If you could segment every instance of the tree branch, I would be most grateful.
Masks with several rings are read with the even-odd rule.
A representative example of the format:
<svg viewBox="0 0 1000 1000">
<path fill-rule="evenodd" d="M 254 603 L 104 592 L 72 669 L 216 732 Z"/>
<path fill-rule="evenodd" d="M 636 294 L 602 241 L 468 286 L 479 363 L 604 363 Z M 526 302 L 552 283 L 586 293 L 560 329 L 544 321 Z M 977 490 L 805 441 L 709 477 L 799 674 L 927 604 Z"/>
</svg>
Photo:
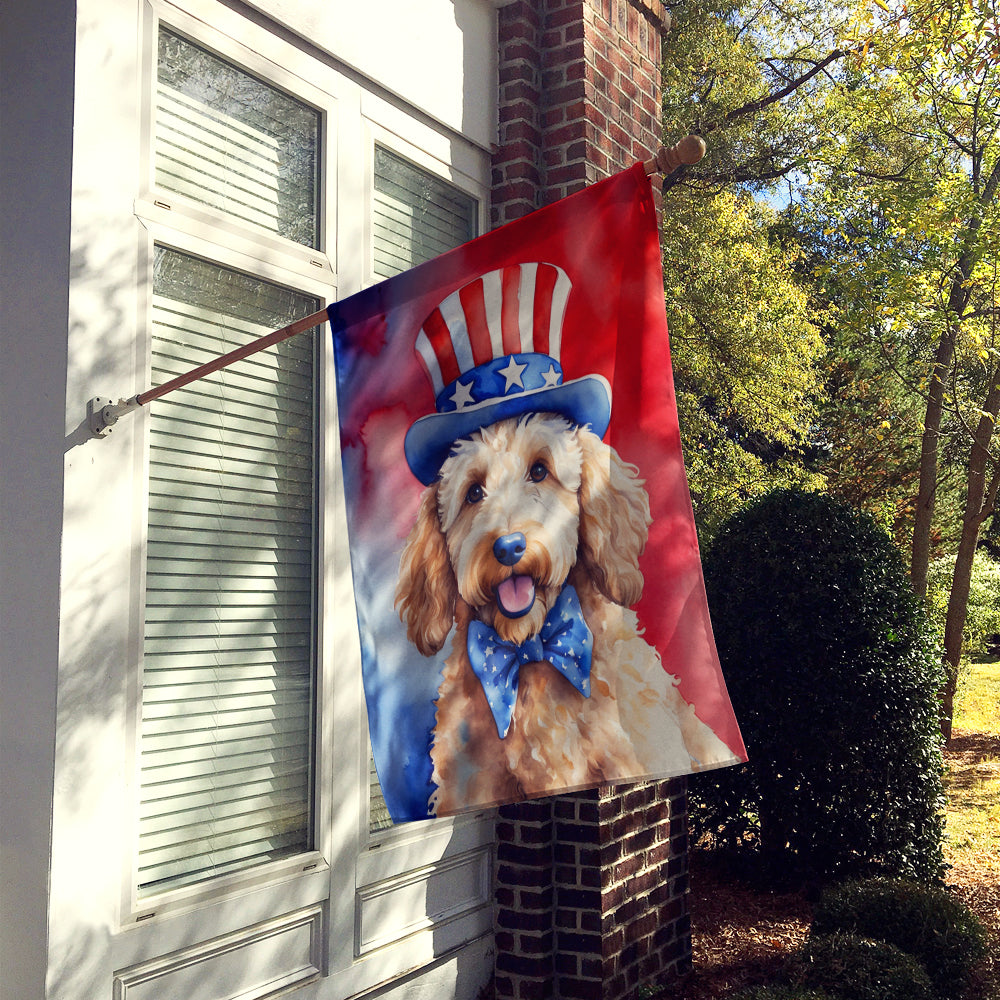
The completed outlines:
<svg viewBox="0 0 1000 1000">
<path fill-rule="evenodd" d="M 775 92 L 730 111 L 719 122 L 706 126 L 701 126 L 700 134 L 707 134 L 739 118 L 754 114 L 775 103 L 780 101 L 823 71 L 828 66 L 847 55 L 847 50 L 835 49 L 806 73 L 794 79 L 786 86 Z"/>
</svg>

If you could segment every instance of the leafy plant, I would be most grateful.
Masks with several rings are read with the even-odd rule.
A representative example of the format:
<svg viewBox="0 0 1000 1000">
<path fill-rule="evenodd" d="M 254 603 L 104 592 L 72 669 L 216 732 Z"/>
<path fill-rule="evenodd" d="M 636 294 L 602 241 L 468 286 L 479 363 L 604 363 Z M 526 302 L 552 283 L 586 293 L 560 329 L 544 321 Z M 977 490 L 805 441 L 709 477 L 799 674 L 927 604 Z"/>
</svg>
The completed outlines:
<svg viewBox="0 0 1000 1000">
<path fill-rule="evenodd" d="M 959 901 L 942 888 L 924 886 L 900 879 L 873 879 L 827 888 L 815 910 L 812 934 L 819 935 L 847 932 L 889 943 L 918 959 L 923 965 L 941 997 L 959 997 L 974 966 L 987 955 L 986 933 L 978 919 Z"/>
<path fill-rule="evenodd" d="M 800 954 L 793 970 L 794 980 L 801 986 L 825 989 L 839 1000 L 933 1000 L 934 992 L 928 975 L 919 961 L 892 945 L 849 934 L 835 934 L 811 938 Z"/>
<path fill-rule="evenodd" d="M 776 485 L 800 484 L 809 480 L 801 460 L 815 416 L 813 399 L 820 394 L 820 364 L 824 350 L 807 298 L 798 286 L 787 249 L 770 234 L 775 213 L 753 199 L 724 192 L 711 197 L 676 192 L 664 226 L 664 273 L 678 411 L 687 470 L 700 536 L 707 539 L 748 493 L 759 494 Z"/>
<path fill-rule="evenodd" d="M 891 539 L 868 517 L 827 496 L 780 489 L 741 511 L 723 527 L 705 557 L 705 575 L 720 656 L 750 758 L 744 767 L 699 776 L 691 781 L 693 832 L 712 834 L 721 845 L 748 850 L 771 871 L 810 877 L 889 874 L 932 881 L 944 872 L 942 766 L 936 695 L 942 670 L 922 603 L 913 593 Z"/>
</svg>

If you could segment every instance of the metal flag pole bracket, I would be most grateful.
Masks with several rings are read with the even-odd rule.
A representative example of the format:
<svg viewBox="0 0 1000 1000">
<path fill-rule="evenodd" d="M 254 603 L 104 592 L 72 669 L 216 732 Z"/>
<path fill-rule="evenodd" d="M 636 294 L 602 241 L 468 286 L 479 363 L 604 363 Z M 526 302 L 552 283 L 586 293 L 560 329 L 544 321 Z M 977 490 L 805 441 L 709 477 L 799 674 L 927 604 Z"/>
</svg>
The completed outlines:
<svg viewBox="0 0 1000 1000">
<path fill-rule="evenodd" d="M 138 408 L 140 404 L 136 395 L 126 400 L 121 398 L 117 402 L 105 397 L 96 396 L 87 401 L 87 414 L 88 422 L 92 435 L 96 437 L 106 437 L 111 431 L 113 426 L 122 415 Z"/>
</svg>

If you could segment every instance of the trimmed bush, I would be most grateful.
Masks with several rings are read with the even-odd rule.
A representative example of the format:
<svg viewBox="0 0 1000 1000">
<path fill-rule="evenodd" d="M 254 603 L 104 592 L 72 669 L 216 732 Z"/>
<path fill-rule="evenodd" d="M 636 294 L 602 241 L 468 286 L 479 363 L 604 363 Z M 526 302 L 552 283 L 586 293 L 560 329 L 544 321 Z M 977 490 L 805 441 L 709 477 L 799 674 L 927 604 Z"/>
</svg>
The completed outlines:
<svg viewBox="0 0 1000 1000">
<path fill-rule="evenodd" d="M 839 1000 L 934 1000 L 934 992 L 928 975 L 918 960 L 890 944 L 847 934 L 836 934 L 811 938 L 800 954 L 793 970 L 794 980 L 803 987 L 824 989 Z"/>
<path fill-rule="evenodd" d="M 987 954 L 987 940 L 983 926 L 969 909 L 942 888 L 922 886 L 909 881 L 896 879 L 874 879 L 829 888 L 823 894 L 815 909 L 812 933 L 818 935 L 848 932 L 890 943 L 916 958 L 922 963 L 941 997 L 960 997 L 972 970 Z"/>
<path fill-rule="evenodd" d="M 940 657 L 922 604 L 914 594 L 892 540 L 871 518 L 828 496 L 780 489 L 739 512 L 719 532 L 705 557 L 705 577 L 723 672 L 751 760 L 747 766 L 694 776 L 690 783 L 694 833 L 711 833 L 721 847 L 749 848 L 754 866 L 771 872 L 820 879 L 882 874 L 932 881 L 943 875 L 943 788 L 937 693 L 943 680 Z"/>
</svg>

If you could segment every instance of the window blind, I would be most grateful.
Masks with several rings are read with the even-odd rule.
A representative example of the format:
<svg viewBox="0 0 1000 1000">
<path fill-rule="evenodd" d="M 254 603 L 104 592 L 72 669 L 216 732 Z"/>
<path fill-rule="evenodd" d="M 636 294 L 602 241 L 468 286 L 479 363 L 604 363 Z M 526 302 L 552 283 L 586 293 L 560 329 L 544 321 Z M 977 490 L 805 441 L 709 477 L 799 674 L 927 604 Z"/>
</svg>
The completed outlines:
<svg viewBox="0 0 1000 1000">
<path fill-rule="evenodd" d="M 374 271 L 379 278 L 388 278 L 460 245 L 477 235 L 477 201 L 462 190 L 417 167 L 386 149 L 375 146 L 375 188 L 373 214 Z"/>
<path fill-rule="evenodd" d="M 236 219 L 313 248 L 318 245 L 317 205 L 320 114 L 306 105 L 161 26 L 160 32 L 154 132 L 155 183 L 160 190 L 174 192 L 227 214 Z"/>
<path fill-rule="evenodd" d="M 375 146 L 373 216 L 373 253 L 374 273 L 381 279 L 391 277 L 472 239 L 477 235 L 478 221 L 477 201 L 462 190 L 419 168 L 381 146 Z M 370 831 L 375 832 L 392 824 L 382 793 L 373 759 L 370 759 Z"/>
<path fill-rule="evenodd" d="M 311 848 L 314 689 L 315 425 L 314 331 L 291 339 L 172 393 L 150 406 L 149 500 L 140 751 L 141 792 L 138 861 L 140 896 L 242 869 Z M 313 298 L 159 246 L 154 253 L 152 383 L 157 384 L 319 308 Z"/>
</svg>

